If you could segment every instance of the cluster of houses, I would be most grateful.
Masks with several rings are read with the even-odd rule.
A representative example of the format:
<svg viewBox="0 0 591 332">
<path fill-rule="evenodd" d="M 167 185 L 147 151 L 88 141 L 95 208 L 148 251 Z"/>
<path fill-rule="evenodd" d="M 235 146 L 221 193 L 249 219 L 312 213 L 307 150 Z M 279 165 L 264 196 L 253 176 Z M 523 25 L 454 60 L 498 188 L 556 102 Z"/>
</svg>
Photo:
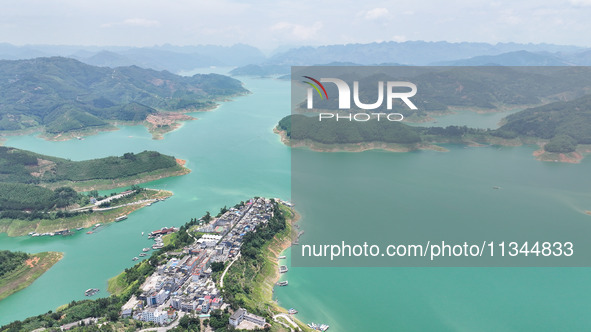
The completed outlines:
<svg viewBox="0 0 591 332">
<path fill-rule="evenodd" d="M 226 308 L 221 294 L 211 277 L 212 272 L 210 266 L 212 262 L 224 262 L 238 255 L 242 242 L 242 238 L 247 232 L 254 231 L 260 224 L 265 223 L 273 216 L 273 205 L 269 199 L 258 198 L 252 199 L 240 208 L 232 208 L 206 226 L 200 227 L 197 231 L 206 233 L 180 253 L 168 253 L 169 259 L 165 264 L 158 266 L 155 272 L 143 282 L 141 295 L 132 297 L 122 308 L 121 315 L 142 321 L 155 323 L 161 325 L 167 324 L 176 318 L 179 311 L 199 314 L 203 318 L 208 317 L 211 310 Z M 242 309 L 234 313 L 229 323 L 236 326 L 243 321 L 247 321 L 259 327 L 263 327 L 266 323 L 264 318 L 250 314 Z"/>
</svg>

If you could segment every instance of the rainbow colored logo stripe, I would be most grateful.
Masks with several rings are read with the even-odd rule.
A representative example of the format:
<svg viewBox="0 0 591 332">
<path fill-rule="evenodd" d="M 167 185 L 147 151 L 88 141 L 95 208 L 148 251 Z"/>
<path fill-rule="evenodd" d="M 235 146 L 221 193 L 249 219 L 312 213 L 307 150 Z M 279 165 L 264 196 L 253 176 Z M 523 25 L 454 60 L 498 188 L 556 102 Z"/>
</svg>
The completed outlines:
<svg viewBox="0 0 591 332">
<path fill-rule="evenodd" d="M 324 92 L 324 96 L 322 94 L 319 88 L 315 85 L 310 82 L 306 81 L 301 81 L 304 83 L 308 84 L 314 88 L 323 100 L 325 96 L 328 101 L 328 98 L 327 93 L 323 85 L 317 80 L 311 77 L 307 76 L 302 76 L 312 81 L 318 85 L 322 90 Z"/>
</svg>

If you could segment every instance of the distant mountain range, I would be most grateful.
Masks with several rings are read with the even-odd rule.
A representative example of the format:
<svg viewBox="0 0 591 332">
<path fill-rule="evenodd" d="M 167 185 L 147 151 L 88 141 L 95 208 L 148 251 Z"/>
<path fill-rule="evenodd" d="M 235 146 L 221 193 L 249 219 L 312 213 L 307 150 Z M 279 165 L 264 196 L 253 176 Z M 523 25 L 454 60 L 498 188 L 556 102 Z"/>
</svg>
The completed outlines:
<svg viewBox="0 0 591 332">
<path fill-rule="evenodd" d="M 476 43 L 464 42 L 460 43 L 438 42 L 409 41 L 407 42 L 389 42 L 362 44 L 332 45 L 316 47 L 306 47 L 296 48 L 274 56 L 267 60 L 266 64 L 309 65 L 334 62 L 351 62 L 364 65 L 387 63 L 398 63 L 408 65 L 429 65 L 435 62 L 456 60 L 484 55 L 497 55 L 510 52 L 525 51 L 537 53 L 542 52 L 555 53 L 560 52 L 573 53 L 585 50 L 579 47 L 542 44 L 528 44 L 502 43 L 494 45 L 483 43 Z"/>
<path fill-rule="evenodd" d="M 257 48 L 242 44 L 230 46 L 201 45 L 193 46 L 182 46 L 166 45 L 146 47 L 51 45 L 33 45 L 17 46 L 0 42 L 0 59 L 13 60 L 55 56 L 70 57 L 91 65 L 113 67 L 134 65 L 157 70 L 166 70 L 175 73 L 191 70 L 200 67 L 219 66 L 238 67 L 233 71 L 233 75 L 250 75 L 263 76 L 284 75 L 289 73 L 290 66 L 328 64 L 355 65 L 493 65 L 536 66 L 559 65 L 591 65 L 591 49 L 582 47 L 547 44 L 533 44 L 501 43 L 495 44 L 468 42 L 455 43 L 443 42 L 409 41 L 405 42 L 384 42 L 378 43 L 296 47 L 278 52 L 268 58 Z"/>
<path fill-rule="evenodd" d="M 167 70 L 173 72 L 188 71 L 199 67 L 220 66 L 240 66 L 264 61 L 265 57 L 261 51 L 254 47 L 242 44 L 227 46 L 204 45 L 198 46 L 177 46 L 167 45 L 141 48 L 129 47 L 66 46 L 38 45 L 17 46 L 5 43 L 0 45 L 0 59 L 11 60 L 30 59 L 32 58 L 58 56 L 74 58 L 89 65 L 112 67 L 135 65 L 144 68 L 159 70 Z"/>
<path fill-rule="evenodd" d="M 246 66 L 237 68 L 230 73 L 234 75 L 248 75 L 259 76 L 282 75 L 288 74 L 291 66 L 329 65 L 336 62 L 342 65 L 409 65 L 430 66 L 434 65 L 457 66 L 481 66 L 490 65 L 513 66 L 548 66 L 591 65 L 591 50 L 579 47 L 542 44 L 526 44 L 506 43 L 493 45 L 484 43 L 459 43 L 414 41 L 400 43 L 392 42 L 361 44 L 334 45 L 315 47 L 299 47 L 273 56 L 257 66 Z"/>
<path fill-rule="evenodd" d="M 453 66 L 566 66 L 575 64 L 573 62 L 554 54 L 542 53 L 534 53 L 522 50 L 522 51 L 509 52 L 497 55 L 490 55 L 471 57 L 473 58 L 450 61 L 435 62 L 433 65 Z"/>
</svg>

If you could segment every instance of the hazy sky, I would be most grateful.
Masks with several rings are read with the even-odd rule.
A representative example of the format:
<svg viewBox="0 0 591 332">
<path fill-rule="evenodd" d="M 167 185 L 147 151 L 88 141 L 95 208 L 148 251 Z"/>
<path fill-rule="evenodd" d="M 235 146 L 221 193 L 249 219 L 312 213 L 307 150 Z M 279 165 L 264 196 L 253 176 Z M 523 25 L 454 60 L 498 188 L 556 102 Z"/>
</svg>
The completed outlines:
<svg viewBox="0 0 591 332">
<path fill-rule="evenodd" d="M 180 0 L 157 1 L 149 0 L 105 0 L 97 1 L 75 0 L 2 0 L 0 14 L 0 41 L 16 44 L 60 44 L 145 46 L 168 43 L 179 45 L 246 43 L 269 50 L 281 45 L 312 45 L 414 40 L 445 41 L 521 42 L 567 44 L 591 47 L 591 0 L 527 0 L 523 1 L 437 0 L 418 1 L 340 0 L 319 1 L 315 0 L 284 1 Z"/>
</svg>

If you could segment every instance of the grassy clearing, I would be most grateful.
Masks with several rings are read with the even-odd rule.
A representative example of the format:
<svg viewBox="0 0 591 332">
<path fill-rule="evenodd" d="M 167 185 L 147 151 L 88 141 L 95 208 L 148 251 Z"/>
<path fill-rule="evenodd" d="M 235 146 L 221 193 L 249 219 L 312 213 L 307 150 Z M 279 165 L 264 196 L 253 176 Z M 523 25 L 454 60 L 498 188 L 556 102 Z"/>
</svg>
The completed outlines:
<svg viewBox="0 0 591 332">
<path fill-rule="evenodd" d="M 108 286 L 107 290 L 113 295 L 123 295 L 127 294 L 126 299 L 135 291 L 137 285 L 138 286 L 145 281 L 146 277 L 154 271 L 154 268 L 150 265 L 148 259 L 137 264 L 130 268 L 126 269 L 118 275 L 108 280 Z"/>
<path fill-rule="evenodd" d="M 0 281 L 0 300 L 31 285 L 34 281 L 61 259 L 63 258 L 63 253 L 57 252 L 42 252 L 31 256 L 22 266 L 4 276 Z"/>
<path fill-rule="evenodd" d="M 125 283 L 126 272 L 123 272 L 118 275 L 109 279 L 108 282 L 108 287 L 107 289 L 109 293 L 116 295 L 118 295 L 124 292 L 128 285 Z"/>
</svg>

